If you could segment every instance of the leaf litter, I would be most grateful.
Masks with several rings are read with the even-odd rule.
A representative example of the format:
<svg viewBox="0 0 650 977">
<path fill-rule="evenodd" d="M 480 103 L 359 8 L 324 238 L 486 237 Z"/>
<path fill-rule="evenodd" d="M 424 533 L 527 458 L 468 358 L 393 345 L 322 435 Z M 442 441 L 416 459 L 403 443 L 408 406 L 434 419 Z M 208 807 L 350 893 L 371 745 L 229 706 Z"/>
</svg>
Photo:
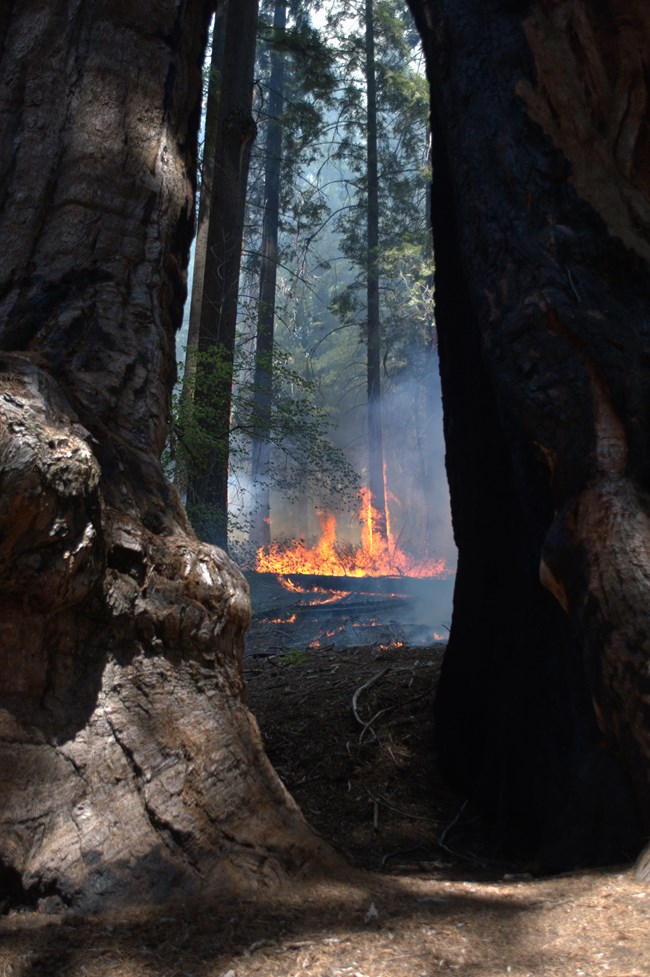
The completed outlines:
<svg viewBox="0 0 650 977">
<path fill-rule="evenodd" d="M 0 919 L 0 977 L 430 977 L 452 973 L 465 977 L 650 977 L 650 890 L 625 866 L 537 878 L 528 866 L 505 864 L 489 848 L 468 808 L 445 788 L 435 771 L 431 702 L 441 663 L 441 649 L 383 646 L 309 650 L 304 656 L 251 658 L 245 661 L 250 705 L 257 717 L 269 756 L 315 829 L 343 852 L 353 866 L 348 874 L 266 892 L 224 904 L 214 899 L 159 910 L 136 908 L 102 917 L 15 912 Z"/>
</svg>

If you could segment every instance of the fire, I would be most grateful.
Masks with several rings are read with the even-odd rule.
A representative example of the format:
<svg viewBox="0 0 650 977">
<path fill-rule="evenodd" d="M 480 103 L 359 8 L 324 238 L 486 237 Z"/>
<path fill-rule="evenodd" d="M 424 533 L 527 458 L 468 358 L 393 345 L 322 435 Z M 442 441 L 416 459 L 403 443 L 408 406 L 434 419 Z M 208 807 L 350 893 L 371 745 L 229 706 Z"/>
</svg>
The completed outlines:
<svg viewBox="0 0 650 977">
<path fill-rule="evenodd" d="M 301 539 L 288 543 L 275 543 L 257 550 L 256 571 L 285 575 L 294 574 L 365 577 L 395 576 L 426 577 L 446 577 L 451 573 L 444 560 L 436 558 L 419 559 L 404 552 L 392 538 L 389 515 L 382 521 L 372 503 L 369 489 L 363 489 L 360 494 L 361 500 L 360 522 L 361 526 L 361 544 L 357 547 L 342 545 L 337 541 L 335 516 L 330 513 L 320 513 L 321 537 L 313 546 L 309 546 Z M 375 530 L 383 521 L 387 527 L 385 535 Z M 299 587 L 292 583 L 288 588 L 299 592 Z"/>
<path fill-rule="evenodd" d="M 337 602 L 348 596 L 350 592 L 329 590 L 318 587 L 311 587 L 307 589 L 300 587 L 293 581 L 289 577 L 278 575 L 277 579 L 281 586 L 293 593 L 302 595 L 313 594 L 320 594 L 325 596 L 317 599 L 306 601 L 299 601 L 299 606 L 319 606 Z"/>
</svg>

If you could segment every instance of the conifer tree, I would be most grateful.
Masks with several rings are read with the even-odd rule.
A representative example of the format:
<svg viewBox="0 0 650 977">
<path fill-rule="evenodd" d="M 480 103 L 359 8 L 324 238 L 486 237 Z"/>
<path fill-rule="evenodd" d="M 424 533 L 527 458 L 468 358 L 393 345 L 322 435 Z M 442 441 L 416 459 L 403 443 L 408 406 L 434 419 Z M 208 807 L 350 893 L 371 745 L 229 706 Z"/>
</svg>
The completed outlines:
<svg viewBox="0 0 650 977">
<path fill-rule="evenodd" d="M 194 432 L 186 454 L 191 462 L 187 490 L 187 509 L 195 529 L 203 539 L 227 548 L 229 438 L 239 280 L 247 179 L 251 147 L 257 130 L 251 113 L 258 0 L 239 0 L 236 6 L 229 2 L 220 4 L 213 49 L 218 58 L 210 77 L 204 170 L 207 177 L 202 233 L 196 284 L 192 305 L 191 336 L 187 357 L 187 379 L 182 422 Z"/>
</svg>

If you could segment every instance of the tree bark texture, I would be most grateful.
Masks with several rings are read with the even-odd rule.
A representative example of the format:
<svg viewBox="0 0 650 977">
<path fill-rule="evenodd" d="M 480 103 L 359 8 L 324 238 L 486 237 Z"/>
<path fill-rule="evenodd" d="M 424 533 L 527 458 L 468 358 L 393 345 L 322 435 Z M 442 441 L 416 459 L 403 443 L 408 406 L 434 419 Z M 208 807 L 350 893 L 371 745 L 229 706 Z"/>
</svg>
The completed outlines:
<svg viewBox="0 0 650 977">
<path fill-rule="evenodd" d="M 460 555 L 451 634 L 436 708 L 440 754 L 451 779 L 493 821 L 511 849 L 556 866 L 633 856 L 650 827 L 650 704 L 648 607 L 650 603 L 650 399 L 649 251 L 650 161 L 647 58 L 650 47 L 650 13 L 643 0 L 544 0 L 522 4 L 504 0 L 410 0 L 425 46 L 431 90 L 434 149 L 433 216 L 436 258 L 436 306 L 453 522 Z"/>
<path fill-rule="evenodd" d="M 49 897 L 91 911 L 123 901 L 163 900 L 214 887 L 256 886 L 326 855 L 264 757 L 256 724 L 245 708 L 239 661 L 250 611 L 246 582 L 222 551 L 197 541 L 157 460 L 165 439 L 174 369 L 174 333 L 180 322 L 191 233 L 203 49 L 210 9 L 202 0 L 23 0 L 10 6 L 0 57 L 0 235 L 0 604 L 0 884 L 20 901 Z"/>
</svg>

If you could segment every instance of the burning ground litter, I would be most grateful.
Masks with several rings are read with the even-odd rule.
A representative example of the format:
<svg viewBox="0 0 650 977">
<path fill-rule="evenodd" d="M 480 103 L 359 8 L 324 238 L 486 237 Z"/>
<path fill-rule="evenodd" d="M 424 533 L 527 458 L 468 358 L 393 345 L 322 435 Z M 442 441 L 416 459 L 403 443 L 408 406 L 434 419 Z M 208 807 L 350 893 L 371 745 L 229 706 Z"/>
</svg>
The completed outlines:
<svg viewBox="0 0 650 977">
<path fill-rule="evenodd" d="M 359 494 L 360 500 L 359 522 L 360 544 L 342 543 L 337 537 L 337 523 L 335 514 L 323 511 L 318 512 L 321 531 L 320 537 L 311 545 L 303 539 L 281 540 L 258 549 L 255 564 L 256 571 L 287 575 L 296 574 L 343 577 L 347 578 L 397 576 L 417 578 L 446 578 L 454 572 L 442 557 L 408 553 L 393 536 L 388 507 L 383 520 L 372 504 L 368 489 L 362 489 Z M 379 531 L 378 526 L 383 526 L 384 531 Z"/>
<path fill-rule="evenodd" d="M 253 621 L 246 639 L 246 654 L 281 653 L 291 649 L 304 649 L 322 647 L 344 648 L 351 645 L 399 643 L 413 645 L 429 645 L 446 639 L 451 613 L 453 577 L 427 578 L 388 577 L 356 578 L 293 575 L 289 577 L 271 574 L 247 573 L 253 609 Z"/>
</svg>

